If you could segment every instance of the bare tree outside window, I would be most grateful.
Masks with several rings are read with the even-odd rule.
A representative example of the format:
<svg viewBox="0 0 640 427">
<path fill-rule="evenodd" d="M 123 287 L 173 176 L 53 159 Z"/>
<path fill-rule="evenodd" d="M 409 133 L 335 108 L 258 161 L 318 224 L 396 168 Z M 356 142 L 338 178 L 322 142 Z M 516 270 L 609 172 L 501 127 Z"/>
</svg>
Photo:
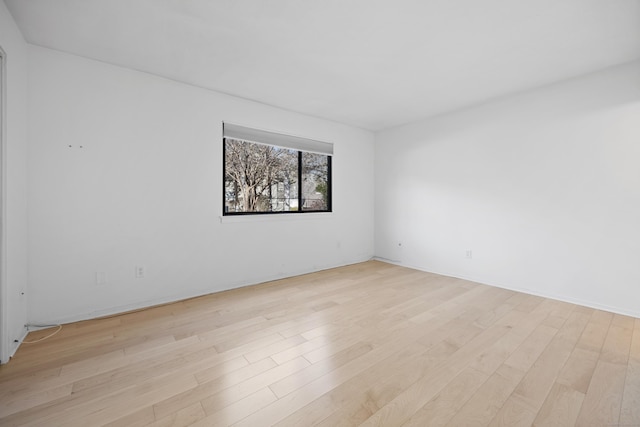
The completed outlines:
<svg viewBox="0 0 640 427">
<path fill-rule="evenodd" d="M 225 214 L 310 211 L 330 211 L 330 156 L 306 152 L 271 145 L 255 143 L 231 138 L 224 138 L 224 166 Z"/>
<path fill-rule="evenodd" d="M 329 205 L 328 200 L 328 156 L 314 153 L 302 152 L 302 167 L 303 185 L 302 194 L 303 202 L 302 209 L 320 211 L 327 210 Z"/>
</svg>

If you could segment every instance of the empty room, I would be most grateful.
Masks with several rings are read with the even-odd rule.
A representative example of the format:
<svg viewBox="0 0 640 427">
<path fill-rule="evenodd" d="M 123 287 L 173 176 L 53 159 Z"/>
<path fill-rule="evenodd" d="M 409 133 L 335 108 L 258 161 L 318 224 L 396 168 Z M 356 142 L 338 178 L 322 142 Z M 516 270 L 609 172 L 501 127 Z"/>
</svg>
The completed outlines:
<svg viewBox="0 0 640 427">
<path fill-rule="evenodd" d="M 338 0 L 1 0 L 0 7 L 0 426 L 632 426 L 640 427 L 640 0 Z"/>
</svg>

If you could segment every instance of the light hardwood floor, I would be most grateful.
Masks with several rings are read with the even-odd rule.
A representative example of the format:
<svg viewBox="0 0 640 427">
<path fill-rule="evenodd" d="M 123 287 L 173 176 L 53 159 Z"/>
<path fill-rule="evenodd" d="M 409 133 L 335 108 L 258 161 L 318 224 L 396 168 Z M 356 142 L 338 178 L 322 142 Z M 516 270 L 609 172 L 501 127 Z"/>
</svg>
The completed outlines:
<svg viewBox="0 0 640 427">
<path fill-rule="evenodd" d="M 225 426 L 352 426 L 527 426 L 531 425 L 578 426 L 640 426 L 640 320 L 615 314 L 374 261 L 202 297 L 118 316 L 66 325 L 59 334 L 38 344 L 24 344 L 9 364 L 0 367 L 0 425 L 56 426 Z M 32 341 L 51 331 L 38 331 L 27 338 Z"/>
</svg>

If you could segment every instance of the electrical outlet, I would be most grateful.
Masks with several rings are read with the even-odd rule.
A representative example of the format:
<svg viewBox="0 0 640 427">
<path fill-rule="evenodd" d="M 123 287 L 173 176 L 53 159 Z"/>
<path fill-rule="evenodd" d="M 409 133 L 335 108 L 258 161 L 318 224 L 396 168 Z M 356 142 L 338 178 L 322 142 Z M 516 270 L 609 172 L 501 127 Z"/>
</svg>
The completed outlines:
<svg viewBox="0 0 640 427">
<path fill-rule="evenodd" d="M 472 259 L 472 250 L 466 250 L 465 255 L 466 259 Z"/>
<path fill-rule="evenodd" d="M 146 270 L 144 266 L 136 266 L 135 269 L 135 277 L 138 278 L 144 278 L 146 273 Z"/>
<path fill-rule="evenodd" d="M 106 285 L 107 283 L 107 276 L 106 272 L 96 272 L 95 275 L 95 279 L 96 285 L 101 286 Z"/>
</svg>

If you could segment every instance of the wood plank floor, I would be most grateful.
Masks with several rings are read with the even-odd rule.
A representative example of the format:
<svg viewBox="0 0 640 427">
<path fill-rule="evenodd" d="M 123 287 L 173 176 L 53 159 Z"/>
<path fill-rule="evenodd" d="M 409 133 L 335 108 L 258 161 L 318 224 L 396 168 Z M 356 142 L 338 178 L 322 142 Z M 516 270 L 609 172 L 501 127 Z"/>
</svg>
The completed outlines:
<svg viewBox="0 0 640 427">
<path fill-rule="evenodd" d="M 374 261 L 220 293 L 112 317 L 66 325 L 58 335 L 36 344 L 23 344 L 10 363 L 0 367 L 0 426 L 54 426 L 312 426 L 548 426 L 640 426 L 640 320 L 615 314 Z M 30 333 L 31 341 L 51 331 Z"/>
</svg>

